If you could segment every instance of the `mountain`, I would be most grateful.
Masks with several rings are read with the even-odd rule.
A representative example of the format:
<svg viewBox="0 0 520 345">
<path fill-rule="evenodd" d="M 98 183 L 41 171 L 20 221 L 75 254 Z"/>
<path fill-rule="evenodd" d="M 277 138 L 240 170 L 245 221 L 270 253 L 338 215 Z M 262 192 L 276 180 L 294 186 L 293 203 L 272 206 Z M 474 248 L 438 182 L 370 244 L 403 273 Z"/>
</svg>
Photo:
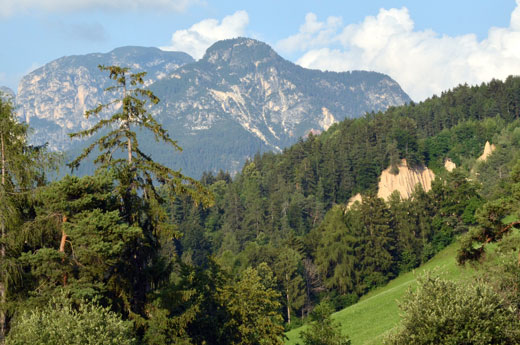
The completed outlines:
<svg viewBox="0 0 520 345">
<path fill-rule="evenodd" d="M 0 86 L 0 93 L 2 97 L 2 99 L 6 98 L 14 101 L 16 98 L 14 91 L 9 88 L 4 86 Z"/>
<path fill-rule="evenodd" d="M 155 81 L 163 78 L 180 66 L 194 61 L 192 57 L 185 53 L 179 52 L 166 52 L 155 48 L 133 47 L 129 46 L 115 49 L 107 54 L 95 53 L 86 55 L 68 56 L 55 60 L 35 70 L 22 78 L 19 85 L 17 99 L 19 115 L 35 129 L 32 141 L 38 144 L 48 142 L 51 149 L 60 150 L 66 150 L 70 148 L 72 143 L 67 134 L 71 132 L 90 127 L 97 119 L 85 119 L 84 114 L 86 110 L 96 107 L 99 103 L 105 103 L 111 100 L 111 94 L 104 93 L 104 89 L 112 85 L 106 74 L 98 69 L 98 65 L 112 65 L 129 66 L 134 71 L 147 71 L 146 84 L 149 85 Z"/>
<path fill-rule="evenodd" d="M 84 111 L 108 100 L 100 91 L 110 84 L 107 76 L 99 73 L 95 67 L 99 63 L 127 66 L 148 72 L 150 89 L 162 100 L 151 111 L 185 151 L 173 154 L 168 148 L 157 147 L 150 136 L 141 141 L 148 152 L 153 152 L 154 158 L 189 175 L 199 177 L 203 171 L 215 171 L 222 169 L 237 172 L 246 159 L 258 152 L 279 151 L 311 132 L 318 133 L 329 128 L 333 123 L 408 102 L 409 98 L 394 80 L 380 73 L 359 71 L 339 73 L 305 69 L 285 60 L 266 44 L 253 39 L 238 38 L 218 42 L 211 46 L 201 60 L 190 63 L 190 58 L 178 59 L 177 65 L 166 58 L 179 58 L 177 54 L 136 47 L 117 49 L 107 55 L 93 54 L 59 59 L 26 76 L 20 84 L 18 101 L 23 115 L 37 130 L 35 141 L 49 140 L 51 148 L 77 150 L 77 145 L 72 145 L 65 133 L 83 128 L 91 123 L 83 118 Z"/>
<path fill-rule="evenodd" d="M 256 153 L 271 150 L 277 152 L 294 143 L 301 137 L 328 129 L 332 124 L 347 118 L 359 117 L 366 112 L 383 110 L 391 106 L 402 104 L 411 101 L 397 83 L 389 77 L 380 73 L 359 71 L 339 73 L 306 69 L 285 60 L 266 44 L 253 39 L 240 38 L 217 42 L 209 48 L 201 60 L 181 67 L 170 76 L 152 84 L 151 89 L 162 100 L 156 110 L 158 118 L 184 149 L 183 154 L 172 156 L 175 168 L 182 168 L 190 174 L 200 175 L 201 171 L 223 169 L 237 171 L 246 159 Z"/>
</svg>

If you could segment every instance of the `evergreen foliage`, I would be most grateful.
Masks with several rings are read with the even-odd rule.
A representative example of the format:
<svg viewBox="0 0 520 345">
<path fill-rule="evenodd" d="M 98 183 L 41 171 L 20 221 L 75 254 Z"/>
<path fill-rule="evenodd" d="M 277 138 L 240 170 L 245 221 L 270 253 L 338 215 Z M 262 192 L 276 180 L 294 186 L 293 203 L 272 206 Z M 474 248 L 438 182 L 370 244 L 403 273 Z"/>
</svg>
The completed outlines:
<svg viewBox="0 0 520 345">
<path fill-rule="evenodd" d="M 470 230 L 461 240 L 461 247 L 458 253 L 457 259 L 460 264 L 464 264 L 466 261 L 477 260 L 483 256 L 486 244 L 499 241 L 514 229 L 518 229 L 520 222 L 520 162 L 517 162 L 511 173 L 511 180 L 509 184 L 509 188 L 510 194 L 494 200 L 490 200 L 477 210 L 475 217 L 477 225 Z M 519 265 L 520 263 L 520 251 L 519 253 Z"/>
<path fill-rule="evenodd" d="M 181 263 L 181 280 L 170 289 L 162 291 L 160 298 L 155 300 L 154 306 L 151 311 L 151 321 L 144 337 L 148 344 L 217 344 L 252 345 L 256 344 L 277 345 L 283 344 L 282 334 L 284 330 L 282 324 L 283 319 L 279 313 L 279 294 L 271 286 L 274 279 L 270 270 L 265 264 L 259 266 L 258 270 L 251 268 L 245 269 L 237 280 L 233 279 L 215 263 L 210 260 L 208 269 L 195 268 Z"/>
<path fill-rule="evenodd" d="M 391 108 L 384 113 L 368 114 L 360 119 L 346 120 L 333 126 L 320 136 L 310 135 L 278 155 L 267 153 L 253 157 L 232 180 L 222 174 L 205 173 L 202 182 L 215 191 L 216 205 L 208 210 L 193 212 L 189 200 L 176 202 L 171 210 L 185 236 L 178 247 L 183 256 L 198 257 L 209 253 L 225 258 L 226 265 L 237 272 L 263 262 L 275 265 L 277 255 L 291 248 L 299 252 L 301 269 L 290 279 L 306 281 L 313 274 L 313 286 L 306 286 L 305 300 L 291 311 L 304 316 L 328 289 L 329 293 L 339 292 L 338 305 L 343 305 L 394 277 L 423 263 L 476 223 L 475 212 L 484 201 L 477 179 L 465 172 L 479 155 L 486 141 L 499 143 L 502 137 L 516 138 L 514 129 L 518 122 L 520 78 L 512 76 L 503 82 L 497 81 L 472 87 L 463 85 L 420 103 Z M 404 157 L 412 167 L 424 164 L 434 169 L 438 177 L 428 194 L 419 188 L 407 201 L 395 196 L 385 203 L 375 197 L 366 197 L 359 206 L 346 211 L 344 205 L 352 195 L 358 192 L 374 196 L 380 172 L 387 167 L 398 164 Z M 452 159 L 461 168 L 448 174 L 443 167 L 446 158 Z M 479 172 L 488 169 L 484 177 L 498 184 L 491 176 L 495 170 L 481 163 Z M 512 169 L 501 163 L 501 170 L 506 171 Z M 488 104 L 488 108 L 472 106 L 474 104 Z M 496 152 L 511 152 L 500 146 Z M 279 285 L 279 292 L 285 297 L 284 287 Z M 296 249 L 294 239 L 303 244 Z M 292 302 L 282 301 L 285 308 Z"/>
<path fill-rule="evenodd" d="M 101 135 L 71 165 L 75 168 L 87 155 L 97 153 L 98 170 L 93 175 L 81 178 L 69 176 L 48 184 L 38 159 L 40 151 L 25 144 L 27 127 L 16 123 L 9 103 L 0 103 L 0 138 L 2 142 L 2 181 L 0 190 L 2 269 L 0 290 L 3 325 L 11 323 L 10 338 L 35 336 L 42 322 L 80 322 L 75 330 L 63 328 L 71 339 L 101 319 L 121 330 L 121 343 L 136 341 L 148 344 L 283 344 L 284 323 L 290 329 L 310 315 L 311 325 L 304 338 L 306 344 L 349 344 L 329 315 L 331 311 L 356 302 L 362 294 L 425 262 L 463 233 L 459 262 L 483 258 L 485 244 L 500 240 L 518 226 L 520 193 L 520 131 L 520 78 L 514 77 L 474 87 L 462 86 L 419 104 L 411 104 L 337 124 L 318 137 L 311 134 L 280 154 L 256 154 L 233 179 L 227 172 L 205 173 L 199 182 L 159 164 L 141 150 L 135 132 L 148 129 L 158 140 L 176 148 L 176 144 L 148 112 L 148 104 L 159 101 L 149 90 L 141 89 L 144 73 L 131 74 L 128 68 L 101 66 L 117 84 L 109 90 L 122 92 L 113 101 L 87 112 L 88 116 L 114 110 L 114 115 L 73 136 Z M 518 340 L 516 308 L 520 299 L 504 286 L 518 283 L 518 272 L 504 264 L 504 281 L 463 286 L 427 276 L 403 304 L 405 322 L 389 343 L 505 343 Z M 404 157 L 412 168 L 427 164 L 436 171 L 437 178 L 428 192 L 419 187 L 405 201 L 396 192 L 386 201 L 376 197 L 377 178 L 384 168 L 397 165 Z M 485 162 L 474 162 L 485 142 L 495 142 L 498 150 Z M 346 203 L 355 192 L 364 192 L 363 200 L 347 208 Z M 460 168 L 448 173 L 443 167 L 444 159 L 451 158 Z M 64 290 L 72 302 L 58 301 Z M 58 310 L 62 310 L 64 319 L 51 320 Z M 42 331 L 38 342 L 52 336 Z M 90 321 L 81 315 L 94 313 Z M 516 242 L 503 241 L 518 249 Z"/>
<path fill-rule="evenodd" d="M 32 220 L 25 223 L 24 228 L 25 245 L 19 261 L 25 269 L 25 283 L 20 292 L 26 291 L 29 286 L 38 292 L 35 298 L 46 300 L 63 288 L 69 291 L 76 297 L 92 299 L 102 297 L 110 301 L 114 309 L 122 312 L 124 305 L 133 298 L 131 288 L 131 278 L 128 274 L 132 269 L 132 259 L 135 243 L 144 237 L 142 228 L 125 222 L 120 212 L 120 204 L 114 192 L 113 175 L 105 173 L 81 178 L 67 176 L 61 180 L 39 189 L 32 204 L 34 215 Z"/>
<path fill-rule="evenodd" d="M 44 147 L 34 147 L 27 144 L 28 125 L 18 123 L 11 101 L 0 94 L 0 219 L 0 344 L 2 344 L 7 330 L 6 324 L 9 311 L 8 296 L 10 291 L 20 280 L 20 267 L 14 258 L 20 250 L 20 235 L 18 230 L 23 222 L 24 214 L 24 209 L 28 195 L 33 188 L 44 183 L 46 171 L 56 165 L 59 158 L 58 154 L 48 154 Z"/>
</svg>

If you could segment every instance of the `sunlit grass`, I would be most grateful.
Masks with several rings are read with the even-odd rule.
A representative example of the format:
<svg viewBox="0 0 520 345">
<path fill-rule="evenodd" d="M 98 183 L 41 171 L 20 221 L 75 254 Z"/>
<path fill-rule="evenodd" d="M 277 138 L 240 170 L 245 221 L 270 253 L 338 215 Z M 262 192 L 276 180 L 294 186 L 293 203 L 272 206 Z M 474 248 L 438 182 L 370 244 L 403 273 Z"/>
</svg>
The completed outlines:
<svg viewBox="0 0 520 345">
<path fill-rule="evenodd" d="M 349 336 L 352 341 L 352 345 L 371 344 L 381 344 L 385 333 L 392 329 L 400 320 L 397 301 L 401 298 L 409 287 L 413 287 L 416 281 L 416 277 L 422 274 L 427 270 L 436 270 L 448 279 L 468 279 L 475 271 L 471 268 L 459 267 L 456 263 L 455 258 L 459 243 L 454 243 L 446 248 L 425 264 L 411 272 L 404 274 L 393 280 L 383 287 L 374 290 L 365 296 L 357 303 L 336 313 L 332 317 L 340 322 L 342 326 L 343 333 Z M 285 344 L 302 344 L 299 335 L 303 327 L 292 330 L 286 334 L 288 338 Z"/>
</svg>

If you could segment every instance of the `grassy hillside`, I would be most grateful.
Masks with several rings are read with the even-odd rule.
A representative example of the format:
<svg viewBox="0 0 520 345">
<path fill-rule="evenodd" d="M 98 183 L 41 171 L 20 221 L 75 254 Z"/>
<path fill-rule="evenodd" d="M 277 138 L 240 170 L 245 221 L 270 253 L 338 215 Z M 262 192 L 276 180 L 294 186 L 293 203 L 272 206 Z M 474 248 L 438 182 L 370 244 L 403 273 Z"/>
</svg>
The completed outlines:
<svg viewBox="0 0 520 345">
<path fill-rule="evenodd" d="M 455 259 L 458 243 L 454 243 L 439 253 L 424 265 L 413 271 L 402 275 L 395 279 L 385 286 L 375 290 L 365 296 L 356 304 L 333 314 L 334 319 L 339 320 L 343 327 L 343 333 L 348 335 L 352 341 L 352 345 L 373 344 L 382 344 L 383 335 L 397 324 L 399 320 L 399 310 L 397 304 L 397 300 L 401 299 L 404 294 L 409 287 L 414 285 L 417 276 L 428 270 L 436 269 L 443 273 L 447 278 L 454 279 L 466 279 L 471 276 L 474 271 L 469 268 L 464 268 L 457 266 Z M 303 327 L 291 331 L 286 334 L 289 339 L 286 342 L 287 345 L 296 344 L 300 341 L 299 334 Z"/>
</svg>

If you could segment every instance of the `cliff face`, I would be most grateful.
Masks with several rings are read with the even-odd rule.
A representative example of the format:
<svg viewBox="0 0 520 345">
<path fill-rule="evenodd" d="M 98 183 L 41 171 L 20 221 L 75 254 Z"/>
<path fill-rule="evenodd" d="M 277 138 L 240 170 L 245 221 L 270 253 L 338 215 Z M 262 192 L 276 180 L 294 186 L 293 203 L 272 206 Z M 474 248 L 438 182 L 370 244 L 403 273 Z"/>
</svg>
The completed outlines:
<svg viewBox="0 0 520 345">
<path fill-rule="evenodd" d="M 425 191 L 429 191 L 431 188 L 431 184 L 435 177 L 435 173 L 426 167 L 410 168 L 404 158 L 398 168 L 398 173 L 394 175 L 391 172 L 391 166 L 382 172 L 378 187 L 378 197 L 388 200 L 389 196 L 395 191 L 398 191 L 403 199 L 409 198 L 413 192 L 417 184 L 420 184 Z"/>
<path fill-rule="evenodd" d="M 450 158 L 446 159 L 444 165 L 445 169 L 449 172 L 452 172 L 455 168 L 456 170 L 456 165 Z"/>
<path fill-rule="evenodd" d="M 487 159 L 492 153 L 496 148 L 497 147 L 493 144 L 490 144 L 489 141 L 486 141 L 483 154 L 479 157 L 476 159 L 479 161 L 486 161 Z"/>
<path fill-rule="evenodd" d="M 107 73 L 99 70 L 98 65 L 118 65 L 122 67 L 131 67 L 133 72 L 147 71 L 145 82 L 148 84 L 165 77 L 178 67 L 193 61 L 189 55 L 179 52 L 164 52 L 156 48 L 132 47 L 122 47 L 105 54 L 97 53 L 84 55 L 63 57 L 47 64 L 23 77 L 20 82 L 16 99 L 19 116 L 32 126 L 35 131 L 31 138 L 32 143 L 41 144 L 47 142 L 50 148 L 56 150 L 66 150 L 71 147 L 72 142 L 67 134 L 88 128 L 99 120 L 96 118 L 86 119 L 84 115 L 85 111 L 93 108 L 100 104 L 109 102 L 114 95 L 103 90 L 114 83 L 107 77 Z"/>
<path fill-rule="evenodd" d="M 423 166 L 415 168 L 408 167 L 407 160 L 403 159 L 398 167 L 398 174 L 392 174 L 392 167 L 389 167 L 382 172 L 379 180 L 377 196 L 387 201 L 394 191 L 398 191 L 402 199 L 406 199 L 410 197 L 418 184 L 420 184 L 427 193 L 431 188 L 431 184 L 435 178 L 433 171 Z M 362 195 L 358 193 L 349 199 L 346 209 L 349 209 L 357 201 L 362 202 Z"/>
<path fill-rule="evenodd" d="M 372 111 L 383 111 L 389 107 L 409 102 L 409 98 L 395 81 L 381 73 L 361 71 L 338 73 L 306 69 L 284 59 L 266 44 L 249 38 L 239 38 L 217 42 L 209 48 L 202 59 L 195 62 L 183 53 L 165 52 L 152 48 L 133 47 L 119 48 L 110 53 L 67 57 L 56 60 L 25 76 L 20 84 L 18 101 L 20 113 L 36 130 L 31 142 L 38 144 L 48 142 L 52 149 L 78 151 L 85 142 L 72 142 L 66 134 L 90 127 L 97 119 L 84 119 L 84 112 L 112 99 L 112 94 L 103 93 L 103 89 L 113 84 L 106 74 L 98 71 L 97 64 L 128 66 L 134 71 L 148 71 L 146 83 L 161 101 L 150 110 L 154 116 L 183 149 L 182 156 L 157 146 L 151 137 L 140 137 L 140 142 L 147 152 L 154 152 L 154 159 L 194 177 L 200 176 L 203 171 L 227 170 L 233 173 L 239 170 L 245 160 L 259 152 L 272 151 L 279 152 L 310 132 L 323 132 L 333 124 L 346 118 L 355 118 Z"/>
</svg>

